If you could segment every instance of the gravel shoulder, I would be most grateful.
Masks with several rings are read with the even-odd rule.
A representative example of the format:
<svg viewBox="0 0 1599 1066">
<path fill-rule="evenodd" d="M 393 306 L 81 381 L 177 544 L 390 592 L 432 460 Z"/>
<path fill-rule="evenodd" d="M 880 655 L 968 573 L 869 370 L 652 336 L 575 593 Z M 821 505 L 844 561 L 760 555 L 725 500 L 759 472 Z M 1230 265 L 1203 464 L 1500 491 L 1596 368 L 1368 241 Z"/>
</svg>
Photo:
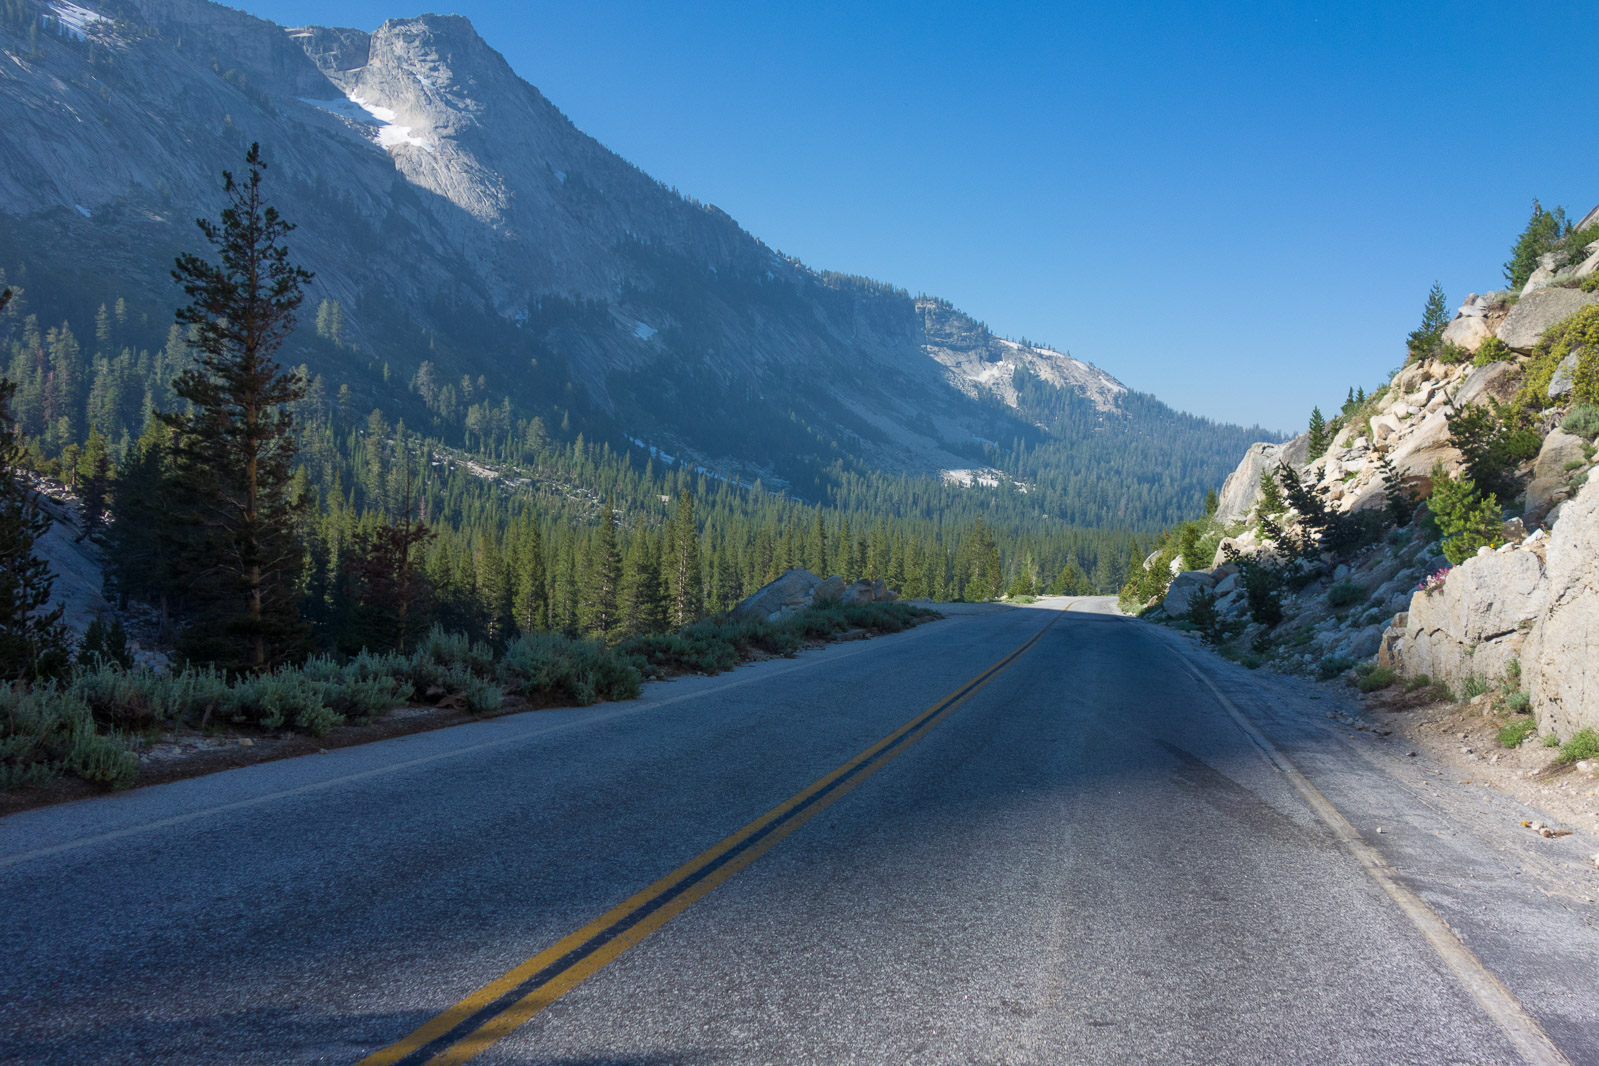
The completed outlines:
<svg viewBox="0 0 1599 1066">
<path fill-rule="evenodd" d="M 1397 687 L 1364 696 L 1342 680 L 1324 682 L 1263 668 L 1253 671 L 1209 651 L 1194 634 L 1151 625 L 1191 656 L 1204 660 L 1207 673 L 1267 724 L 1285 730 L 1285 750 L 1311 747 L 1294 739 L 1316 735 L 1336 738 L 1347 753 L 1400 783 L 1429 817 L 1444 820 L 1433 832 L 1471 834 L 1492 849 L 1511 855 L 1551 893 L 1590 905 L 1599 904 L 1599 773 L 1555 762 L 1556 751 L 1542 747 L 1535 736 L 1516 749 L 1503 749 L 1495 739 L 1500 721 L 1490 695 L 1458 702 L 1439 702 L 1424 691 L 1407 694 Z M 1590 908 L 1584 921 L 1599 930 L 1599 910 Z M 1380 837 L 1392 832 L 1392 826 L 1361 826 Z M 1534 825 L 1549 826 L 1554 836 L 1539 836 Z"/>
</svg>

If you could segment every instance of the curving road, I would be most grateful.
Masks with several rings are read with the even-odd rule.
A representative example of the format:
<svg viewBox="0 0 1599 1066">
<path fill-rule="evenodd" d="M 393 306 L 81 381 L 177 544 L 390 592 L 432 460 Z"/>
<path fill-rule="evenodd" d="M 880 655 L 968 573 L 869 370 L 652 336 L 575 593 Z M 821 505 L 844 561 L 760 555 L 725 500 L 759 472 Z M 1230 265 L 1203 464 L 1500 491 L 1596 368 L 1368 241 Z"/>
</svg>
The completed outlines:
<svg viewBox="0 0 1599 1066">
<path fill-rule="evenodd" d="M 1503 810 L 1377 741 L 1330 727 L 1310 690 L 1204 658 L 1173 633 L 1114 616 L 1107 602 L 1047 600 L 1033 608 L 955 617 L 891 638 L 843 645 L 722 675 L 651 686 L 637 703 L 531 713 L 20 814 L 0 821 L 0 1062 L 13 1063 L 750 1063 L 1599 1063 L 1599 891 Z M 1572 857 L 1594 842 L 1567 837 Z"/>
</svg>

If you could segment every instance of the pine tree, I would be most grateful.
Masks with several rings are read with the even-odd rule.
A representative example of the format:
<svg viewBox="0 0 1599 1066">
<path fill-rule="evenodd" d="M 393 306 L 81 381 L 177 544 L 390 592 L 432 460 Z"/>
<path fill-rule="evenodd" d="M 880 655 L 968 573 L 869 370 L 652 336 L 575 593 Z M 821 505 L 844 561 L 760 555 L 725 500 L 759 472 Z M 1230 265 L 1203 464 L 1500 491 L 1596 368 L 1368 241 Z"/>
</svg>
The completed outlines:
<svg viewBox="0 0 1599 1066">
<path fill-rule="evenodd" d="M 834 549 L 834 567 L 847 582 L 852 582 L 858 577 L 854 564 L 855 546 L 850 521 L 847 515 L 843 518 Z"/>
<path fill-rule="evenodd" d="M 1313 460 L 1325 454 L 1329 447 L 1329 443 L 1325 419 L 1318 406 L 1313 408 L 1309 423 L 1308 434 L 1308 457 Z"/>
<path fill-rule="evenodd" d="M 436 534 L 426 523 L 415 520 L 410 481 L 407 476 L 401 517 L 396 521 L 386 521 L 356 533 L 345 564 L 356 585 L 354 597 L 356 611 L 355 630 L 361 646 L 404 653 L 426 629 L 429 621 L 430 593 L 422 561 L 426 545 Z"/>
<path fill-rule="evenodd" d="M 665 567 L 668 589 L 668 620 L 670 625 L 680 628 L 698 619 L 703 612 L 703 598 L 698 526 L 695 519 L 693 498 L 688 492 L 681 492 L 678 498 L 676 510 L 670 525 Z"/>
<path fill-rule="evenodd" d="M 1503 516 L 1496 497 L 1493 493 L 1481 496 L 1473 480 L 1467 476 L 1450 477 L 1440 461 L 1431 471 L 1432 493 L 1428 500 L 1428 506 L 1443 537 L 1442 552 L 1451 564 L 1458 565 L 1475 555 L 1480 547 L 1497 547 L 1503 540 Z"/>
<path fill-rule="evenodd" d="M 1417 502 L 1415 494 L 1407 485 L 1401 475 L 1388 456 L 1383 456 L 1378 463 L 1383 482 L 1385 495 L 1385 510 L 1390 521 L 1398 527 L 1405 527 L 1410 523 L 1415 513 Z"/>
<path fill-rule="evenodd" d="M 1407 347 L 1410 360 L 1426 358 L 1438 350 L 1442 342 L 1442 335 L 1450 320 L 1450 315 L 1445 295 L 1439 283 L 1435 281 L 1425 303 L 1421 324 L 1407 337 Z"/>
<path fill-rule="evenodd" d="M 47 564 L 34 553 L 35 543 L 51 526 L 51 519 L 42 511 L 37 493 L 19 483 L 17 477 L 24 451 L 9 410 L 15 386 L 10 380 L 0 379 L 0 679 L 8 681 L 57 677 L 67 669 L 70 636 L 61 621 L 63 606 L 48 609 L 55 578 Z"/>
<path fill-rule="evenodd" d="M 607 503 L 602 509 L 598 526 L 590 539 L 583 581 L 580 623 L 587 635 L 606 641 L 614 639 L 620 631 L 619 602 L 622 562 L 617 536 L 615 511 Z"/>
<path fill-rule="evenodd" d="M 1048 587 L 1047 594 L 1055 596 L 1073 596 L 1087 594 L 1087 580 L 1075 564 L 1068 561 Z"/>
<path fill-rule="evenodd" d="M 296 531 L 302 503 L 289 494 L 296 447 L 289 405 L 304 397 L 304 383 L 281 369 L 273 357 L 294 327 L 295 314 L 312 275 L 290 262 L 283 238 L 293 229 L 262 197 L 263 164 L 257 144 L 246 155 L 248 175 L 241 185 L 226 171 L 223 183 L 228 202 L 219 224 L 200 219 L 199 230 L 221 256 L 217 265 L 187 252 L 178 258 L 173 275 L 193 302 L 177 311 L 176 323 L 191 329 L 197 361 L 173 382 L 174 392 L 191 406 L 188 412 L 163 416 L 179 437 L 181 490 L 187 537 L 182 565 L 192 612 L 182 646 L 190 656 L 237 669 L 264 671 L 300 651 L 308 631 L 298 609 L 303 551 Z"/>
<path fill-rule="evenodd" d="M 174 450 L 172 433 L 163 422 L 152 418 L 117 472 L 112 497 L 113 522 L 107 531 L 105 556 L 109 564 L 110 583 L 125 602 L 129 597 L 157 605 L 165 629 L 173 595 L 177 529 L 170 520 L 175 508 Z"/>
<path fill-rule="evenodd" d="M 661 594 L 659 563 L 655 552 L 656 538 L 646 533 L 640 533 L 633 536 L 623 564 L 620 587 L 619 610 L 623 634 L 627 636 L 638 636 L 656 633 L 661 630 L 664 602 Z"/>
<path fill-rule="evenodd" d="M 806 544 L 805 568 L 820 576 L 828 576 L 830 562 L 828 542 L 822 508 L 817 508 Z"/>
<path fill-rule="evenodd" d="M 1273 470 L 1262 470 L 1259 482 L 1259 499 L 1256 507 L 1257 515 L 1264 519 L 1274 518 L 1284 512 L 1287 506 L 1283 496 L 1281 488 Z"/>
<path fill-rule="evenodd" d="M 76 539 L 80 542 L 92 538 L 103 529 L 111 479 L 111 462 L 106 442 L 97 425 L 91 427 L 90 434 L 79 460 L 80 516 L 81 532 Z"/>
<path fill-rule="evenodd" d="M 523 633 L 550 629 L 549 591 L 542 537 L 539 529 L 531 514 L 525 512 L 519 519 L 514 531 L 514 582 L 513 605 L 517 629 Z"/>
<path fill-rule="evenodd" d="M 1205 501 L 1205 516 L 1212 517 L 1217 513 L 1219 506 L 1219 497 L 1217 492 L 1214 488 L 1207 490 Z"/>
<path fill-rule="evenodd" d="M 873 580 L 887 580 L 890 563 L 890 546 L 888 534 L 884 524 L 880 519 L 871 530 L 867 544 L 863 577 Z"/>
<path fill-rule="evenodd" d="M 1539 257 L 1551 250 L 1557 241 L 1569 231 L 1564 209 L 1559 207 L 1546 212 L 1536 198 L 1532 206 L 1532 213 L 1527 226 L 1513 245 L 1511 257 L 1504 265 L 1504 275 L 1511 291 L 1519 291 L 1537 268 Z"/>
</svg>

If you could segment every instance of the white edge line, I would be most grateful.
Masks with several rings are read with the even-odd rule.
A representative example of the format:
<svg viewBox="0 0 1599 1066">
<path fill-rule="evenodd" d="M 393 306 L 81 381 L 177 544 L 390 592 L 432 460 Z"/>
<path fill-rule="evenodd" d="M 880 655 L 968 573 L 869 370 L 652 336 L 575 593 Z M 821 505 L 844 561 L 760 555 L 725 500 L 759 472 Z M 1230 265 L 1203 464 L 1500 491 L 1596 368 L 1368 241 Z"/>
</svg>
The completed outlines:
<svg viewBox="0 0 1599 1066">
<path fill-rule="evenodd" d="M 1567 1058 L 1511 991 L 1481 962 L 1440 915 L 1401 882 L 1379 852 L 1367 843 L 1339 809 L 1272 743 L 1219 687 L 1181 652 L 1166 645 L 1210 691 L 1247 737 L 1265 753 L 1322 821 L 1404 913 L 1514 1047 L 1524 1061 L 1532 1066 L 1572 1066 Z"/>
</svg>

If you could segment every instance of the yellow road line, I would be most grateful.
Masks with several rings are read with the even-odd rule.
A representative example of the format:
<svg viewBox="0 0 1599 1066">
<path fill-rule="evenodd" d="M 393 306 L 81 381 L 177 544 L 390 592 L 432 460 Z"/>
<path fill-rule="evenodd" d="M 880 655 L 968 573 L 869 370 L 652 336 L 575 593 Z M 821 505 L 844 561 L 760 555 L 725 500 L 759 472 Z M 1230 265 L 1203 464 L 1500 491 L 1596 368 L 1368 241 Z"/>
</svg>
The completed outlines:
<svg viewBox="0 0 1599 1066">
<path fill-rule="evenodd" d="M 416 1063 L 438 1066 L 465 1062 L 510 1033 L 759 857 L 774 845 L 893 760 L 1030 649 L 1058 619 L 1059 614 L 1008 655 L 847 762 L 649 886 L 437 1015 L 401 1040 L 362 1059 L 357 1066 L 393 1066 Z"/>
</svg>

